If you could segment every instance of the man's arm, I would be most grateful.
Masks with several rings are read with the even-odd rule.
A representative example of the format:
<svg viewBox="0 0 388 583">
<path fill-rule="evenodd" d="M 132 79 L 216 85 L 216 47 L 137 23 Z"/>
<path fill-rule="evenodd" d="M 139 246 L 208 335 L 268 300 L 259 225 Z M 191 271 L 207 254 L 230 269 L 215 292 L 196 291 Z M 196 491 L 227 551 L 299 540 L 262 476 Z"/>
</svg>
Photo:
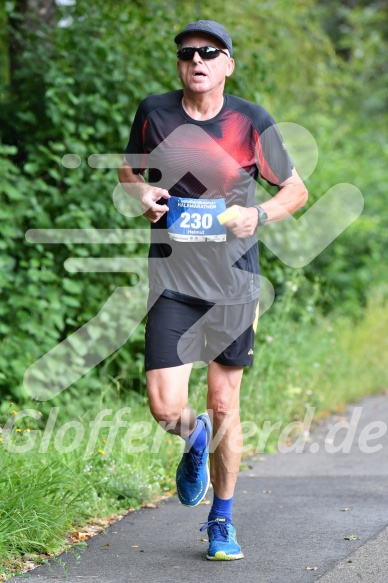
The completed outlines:
<svg viewBox="0 0 388 583">
<path fill-rule="evenodd" d="M 308 199 L 308 192 L 303 182 L 294 168 L 290 177 L 280 184 L 278 193 L 269 200 L 259 205 L 267 213 L 268 217 L 267 223 L 278 221 L 287 218 L 299 209 L 304 206 Z M 239 212 L 239 217 L 224 224 L 233 232 L 236 237 L 241 238 L 247 237 L 253 235 L 257 226 L 258 220 L 258 212 L 256 207 L 244 207 L 236 205 Z"/>
<path fill-rule="evenodd" d="M 141 174 L 137 174 L 133 172 L 131 167 L 124 158 L 123 162 L 119 170 L 119 179 L 122 186 L 127 193 L 140 201 L 143 214 L 143 216 L 153 223 L 157 222 L 165 212 L 169 210 L 167 204 L 157 204 L 157 201 L 161 199 L 169 199 L 170 195 L 167 190 L 151 186 L 145 182 L 144 178 Z"/>
<path fill-rule="evenodd" d="M 306 204 L 308 197 L 308 192 L 303 182 L 294 168 L 290 177 L 280 184 L 278 193 L 269 200 L 261 204 L 260 207 L 264 209 L 268 216 L 268 223 L 278 221 L 286 218 L 294 213 Z"/>
</svg>

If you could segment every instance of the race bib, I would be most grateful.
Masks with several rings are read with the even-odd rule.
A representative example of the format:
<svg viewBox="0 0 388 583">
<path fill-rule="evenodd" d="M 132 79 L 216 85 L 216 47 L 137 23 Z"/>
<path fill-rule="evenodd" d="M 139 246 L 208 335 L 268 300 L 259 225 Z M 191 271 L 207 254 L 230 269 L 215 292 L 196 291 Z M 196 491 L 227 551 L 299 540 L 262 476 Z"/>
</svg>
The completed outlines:
<svg viewBox="0 0 388 583">
<path fill-rule="evenodd" d="M 183 198 L 173 196 L 168 201 L 169 210 L 167 213 L 167 226 L 169 237 L 174 240 L 178 241 L 187 242 L 215 241 L 219 242 L 226 241 L 227 228 L 219 223 L 217 216 L 226 210 L 225 199 L 205 199 Z"/>
</svg>

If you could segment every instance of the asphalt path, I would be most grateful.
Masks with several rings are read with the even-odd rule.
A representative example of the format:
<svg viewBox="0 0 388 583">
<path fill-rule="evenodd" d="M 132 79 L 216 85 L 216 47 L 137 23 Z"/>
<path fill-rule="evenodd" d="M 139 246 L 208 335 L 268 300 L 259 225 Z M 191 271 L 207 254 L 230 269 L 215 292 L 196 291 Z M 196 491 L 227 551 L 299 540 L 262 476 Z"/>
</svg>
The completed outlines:
<svg viewBox="0 0 388 583">
<path fill-rule="evenodd" d="M 332 416 L 321 421 L 310 434 L 306 434 L 302 453 L 294 451 L 269 455 L 256 454 L 246 462 L 247 468 L 240 473 L 235 495 L 234 520 L 240 544 L 245 555 L 243 560 L 228 562 L 212 562 L 205 559 L 207 544 L 203 539 L 207 534 L 199 531 L 200 523 L 206 522 L 209 506 L 201 505 L 192 509 L 181 506 L 175 497 L 161 503 L 157 509 L 142 509 L 131 513 L 101 534 L 89 539 L 87 549 L 79 553 L 64 553 L 58 560 L 13 579 L 44 583 L 60 582 L 73 583 L 194 583 L 220 580 L 224 583 L 301 583 L 317 581 L 323 583 L 388 582 L 388 395 L 378 395 L 348 407 L 344 414 Z M 211 489 L 207 497 L 211 500 Z"/>
</svg>

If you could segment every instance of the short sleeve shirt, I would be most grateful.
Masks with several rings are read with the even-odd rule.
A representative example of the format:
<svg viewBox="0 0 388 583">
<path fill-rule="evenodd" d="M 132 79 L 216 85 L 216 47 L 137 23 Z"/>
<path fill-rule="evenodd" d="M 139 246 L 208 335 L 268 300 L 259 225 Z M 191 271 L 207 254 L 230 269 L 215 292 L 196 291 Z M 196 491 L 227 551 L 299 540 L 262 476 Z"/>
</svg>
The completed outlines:
<svg viewBox="0 0 388 583">
<path fill-rule="evenodd" d="M 259 175 L 269 183 L 278 185 L 291 176 L 293 166 L 274 120 L 263 107 L 225 93 L 223 107 L 214 118 L 203 121 L 194 120 L 186 113 L 182 105 L 183 90 L 148 97 L 140 104 L 133 123 L 125 157 L 135 173 L 143 173 L 148 168 L 148 183 L 168 190 L 172 197 L 213 199 L 223 197 L 227 208 L 233 205 L 250 207 L 255 205 L 255 186 Z M 252 301 L 259 297 L 259 279 L 258 248 L 256 235 L 242 239 L 237 238 L 229 231 L 225 242 L 202 242 L 190 243 L 173 241 L 168 237 L 165 213 L 157 223 L 151 224 L 151 242 L 149 256 L 149 275 L 150 289 L 159 294 L 179 300 L 197 303 L 216 303 L 225 305 Z M 136 165 L 130 157 L 136 155 Z"/>
</svg>

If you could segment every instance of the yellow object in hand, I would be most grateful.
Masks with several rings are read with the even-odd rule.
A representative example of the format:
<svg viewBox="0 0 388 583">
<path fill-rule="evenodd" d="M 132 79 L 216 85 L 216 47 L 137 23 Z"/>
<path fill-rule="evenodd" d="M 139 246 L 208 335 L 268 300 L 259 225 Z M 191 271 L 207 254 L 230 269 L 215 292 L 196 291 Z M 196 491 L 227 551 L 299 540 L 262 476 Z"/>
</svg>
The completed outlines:
<svg viewBox="0 0 388 583">
<path fill-rule="evenodd" d="M 240 212 L 238 207 L 234 205 L 223 212 L 221 214 L 217 215 L 217 218 L 220 224 L 223 225 L 227 222 L 235 219 L 239 217 L 240 216 Z"/>
</svg>

